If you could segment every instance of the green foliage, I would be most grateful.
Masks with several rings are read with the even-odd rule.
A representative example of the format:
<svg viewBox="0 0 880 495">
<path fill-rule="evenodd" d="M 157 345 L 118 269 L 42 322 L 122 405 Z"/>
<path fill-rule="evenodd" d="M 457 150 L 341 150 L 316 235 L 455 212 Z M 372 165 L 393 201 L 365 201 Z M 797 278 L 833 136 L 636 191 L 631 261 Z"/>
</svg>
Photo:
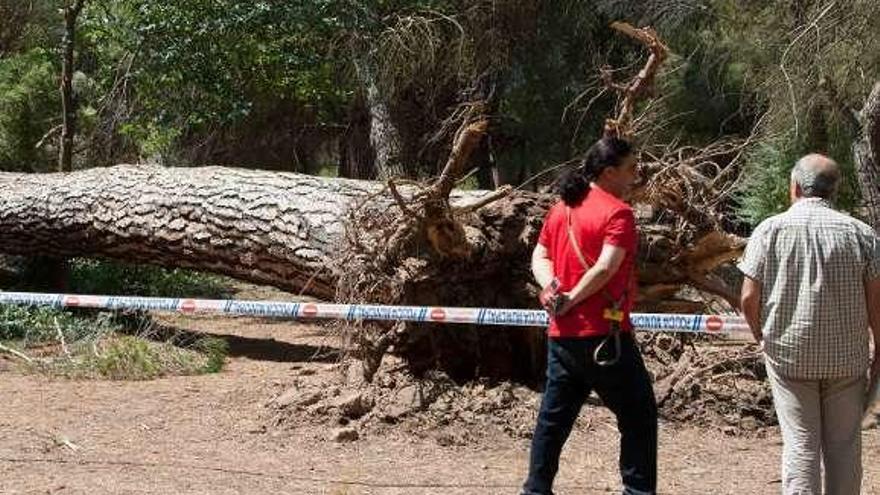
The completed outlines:
<svg viewBox="0 0 880 495">
<path fill-rule="evenodd" d="M 758 143 L 748 156 L 744 178 L 737 195 L 737 213 L 742 220 L 754 226 L 768 217 L 785 211 L 790 205 L 789 194 L 791 170 L 797 160 L 811 151 L 809 143 L 804 139 L 796 139 L 793 130 L 771 139 L 765 139 Z M 859 203 L 858 187 L 855 181 L 855 174 L 853 160 L 848 148 L 840 149 L 830 148 L 830 156 L 842 158 L 837 160 L 841 168 L 843 178 L 836 202 L 836 207 L 846 211 L 852 211 Z M 847 140 L 836 134 L 830 141 L 846 147 Z M 843 132 L 838 126 L 832 126 L 832 131 Z"/>
<path fill-rule="evenodd" d="M 94 353 L 88 354 L 79 366 L 66 368 L 65 374 L 69 376 L 85 376 L 94 375 L 113 380 L 147 380 L 169 375 L 187 375 L 219 372 L 222 368 L 226 353 L 225 341 L 218 339 L 202 339 L 192 349 L 180 348 L 168 342 L 155 342 L 132 336 L 120 336 L 105 340 Z"/>
<path fill-rule="evenodd" d="M 59 5 L 58 0 L 0 0 L 0 54 L 0 58 L 26 52 L 36 47 L 45 47 L 54 43 L 58 31 L 54 28 L 60 21 Z"/>
<path fill-rule="evenodd" d="M 330 1 L 246 2 L 231 0 L 200 0 L 188 2 L 146 2 L 138 0 L 98 2 L 86 12 L 82 23 L 86 38 L 97 58 L 112 67 L 127 54 L 136 54 L 136 62 L 125 75 L 135 89 L 138 114 L 121 129 L 139 144 L 143 155 L 171 154 L 177 139 L 194 132 L 204 132 L 242 120 L 265 101 L 291 100 L 308 102 L 319 114 L 333 115 L 341 109 L 351 90 L 334 80 L 334 63 L 327 53 L 337 22 Z M 105 74 L 106 87 L 116 75 Z"/>
<path fill-rule="evenodd" d="M 121 330 L 120 326 L 114 323 L 108 312 L 94 316 L 76 315 L 72 313 L 48 307 L 31 307 L 8 305 L 0 305 L 0 340 L 15 340 L 20 341 L 26 346 L 57 341 L 60 332 L 66 340 L 72 341 L 84 339 L 89 336 L 109 333 L 114 331 Z"/>
<path fill-rule="evenodd" d="M 160 359 L 160 352 L 146 341 L 130 336 L 122 336 L 105 343 L 102 350 L 91 357 L 88 365 L 101 375 L 111 379 L 148 379 L 157 377 L 161 368 Z M 172 353 L 174 359 L 180 354 Z"/>
<path fill-rule="evenodd" d="M 224 284 L 224 280 L 218 276 L 179 269 L 169 269 L 146 265 L 129 265 L 113 262 L 88 259 L 75 259 L 71 264 L 70 288 L 73 293 L 112 295 L 133 295 L 149 297 L 176 297 L 221 298 L 228 295 L 228 290 Z"/>
<path fill-rule="evenodd" d="M 0 59 L 0 170 L 11 171 L 45 171 L 54 168 L 54 157 L 47 153 L 45 148 L 38 149 L 36 145 L 43 135 L 57 122 L 55 118 L 60 109 L 60 99 L 55 83 L 57 78 L 50 51 L 37 48 L 27 52 Z"/>
<path fill-rule="evenodd" d="M 34 370 L 54 375 L 81 378 L 98 377 L 119 380 L 142 380 L 171 375 L 183 375 L 219 372 L 223 367 L 229 346 L 225 340 L 214 337 L 198 337 L 187 342 L 173 339 L 158 341 L 150 339 L 152 323 L 141 319 L 128 321 L 108 312 L 71 312 L 52 308 L 3 305 L 0 309 L 0 341 L 7 342 L 27 353 L 32 349 L 40 349 L 40 358 L 32 364 Z M 139 335 L 128 335 L 133 329 L 137 331 Z"/>
<path fill-rule="evenodd" d="M 737 105 L 739 109 L 724 125 L 744 136 L 755 123 L 760 122 L 754 137 L 758 144 L 749 155 L 739 202 L 739 215 L 754 223 L 786 208 L 789 171 L 798 157 L 810 152 L 827 153 L 840 164 L 844 173 L 844 182 L 838 202 L 842 209 L 852 209 L 859 201 L 852 160 L 851 144 L 857 132 L 847 115 L 851 109 L 859 109 L 880 68 L 880 4 L 871 1 L 833 2 L 775 0 L 766 2 L 749 2 L 738 0 L 715 0 L 706 4 L 702 15 L 694 16 L 696 24 L 683 33 L 687 44 L 708 63 L 701 64 L 715 74 L 709 78 L 730 99 L 723 109 L 701 95 L 692 86 L 685 94 L 695 99 L 694 117 L 700 119 L 726 113 Z M 692 138 L 697 130 L 690 126 L 684 136 Z"/>
<path fill-rule="evenodd" d="M 780 213 L 789 207 L 789 185 L 791 168 L 799 156 L 791 135 L 789 134 L 779 138 L 760 142 L 747 159 L 747 168 L 738 198 L 739 202 L 738 214 L 748 223 L 756 225 L 769 216 Z"/>
<path fill-rule="evenodd" d="M 226 340 L 214 337 L 203 337 L 195 342 L 194 348 L 206 356 L 206 360 L 201 370 L 206 373 L 215 373 L 221 371 L 229 351 L 229 346 Z"/>
<path fill-rule="evenodd" d="M 614 38 L 613 32 L 607 27 L 609 21 L 586 2 L 553 2 L 539 8 L 536 14 L 533 36 L 513 46 L 509 65 L 504 71 L 500 134 L 510 140 L 510 145 L 499 151 L 499 161 L 507 165 L 507 169 L 517 170 L 527 167 L 550 165 L 564 161 L 584 150 L 598 138 L 603 123 L 612 102 L 611 98 L 599 98 L 591 107 L 587 104 L 598 89 L 597 70 L 601 63 L 625 65 L 629 54 Z M 564 16 L 558 13 L 564 8 Z"/>
</svg>

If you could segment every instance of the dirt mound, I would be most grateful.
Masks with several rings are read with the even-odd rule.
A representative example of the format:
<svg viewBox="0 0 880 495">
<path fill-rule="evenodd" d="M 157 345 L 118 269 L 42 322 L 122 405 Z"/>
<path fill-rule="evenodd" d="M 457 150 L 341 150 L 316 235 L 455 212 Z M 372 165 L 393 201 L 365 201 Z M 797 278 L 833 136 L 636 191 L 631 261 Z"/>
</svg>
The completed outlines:
<svg viewBox="0 0 880 495">
<path fill-rule="evenodd" d="M 434 438 L 441 445 L 461 445 L 473 443 L 485 436 L 502 432 L 514 438 L 528 438 L 532 433 L 540 399 L 540 392 L 515 383 L 479 381 L 459 385 L 441 372 L 430 372 L 418 379 L 408 372 L 404 360 L 387 355 L 370 383 L 363 379 L 363 363 L 350 357 L 334 366 L 334 372 L 317 374 L 306 368 L 295 370 L 296 376 L 291 383 L 283 384 L 267 404 L 266 422 L 269 427 L 293 428 L 306 422 L 331 425 L 329 438 L 339 441 L 351 440 L 361 435 L 379 435 L 392 430 L 422 437 Z M 714 427 L 733 435 L 754 435 L 775 423 L 771 398 L 760 354 L 754 346 L 735 345 L 663 335 L 656 335 L 641 341 L 646 363 L 654 378 L 661 418 L 669 422 Z M 586 407 L 601 405 L 599 398 L 591 396 Z"/>
<path fill-rule="evenodd" d="M 433 438 L 442 445 L 463 445 L 472 443 L 485 436 L 503 432 L 514 438 L 529 437 L 533 428 L 540 395 L 529 388 L 507 382 L 491 385 L 484 381 L 458 385 L 440 372 L 432 372 L 418 379 L 408 373 L 397 358 L 386 357 L 371 383 L 364 382 L 361 362 L 351 359 L 335 366 L 335 373 L 313 374 L 307 369 L 299 370 L 300 375 L 267 403 L 267 422 L 273 427 L 293 428 L 305 422 L 315 422 L 354 429 L 361 434 L 380 434 L 392 429 L 416 436 Z M 334 430 L 329 437 L 336 439 Z"/>
</svg>

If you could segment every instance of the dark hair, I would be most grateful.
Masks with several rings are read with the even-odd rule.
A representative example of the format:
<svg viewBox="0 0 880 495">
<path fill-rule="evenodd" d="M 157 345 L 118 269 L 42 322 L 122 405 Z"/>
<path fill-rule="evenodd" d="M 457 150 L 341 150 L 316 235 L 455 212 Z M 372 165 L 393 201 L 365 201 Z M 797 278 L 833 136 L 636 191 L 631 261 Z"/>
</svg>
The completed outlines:
<svg viewBox="0 0 880 495">
<path fill-rule="evenodd" d="M 558 191 L 563 202 L 569 206 L 574 206 L 581 202 L 587 195 L 590 189 L 590 183 L 598 177 L 605 168 L 619 166 L 624 158 L 633 152 L 633 145 L 626 140 L 614 137 L 603 137 L 591 146 L 578 168 L 569 171 L 561 178 L 558 184 Z"/>
</svg>

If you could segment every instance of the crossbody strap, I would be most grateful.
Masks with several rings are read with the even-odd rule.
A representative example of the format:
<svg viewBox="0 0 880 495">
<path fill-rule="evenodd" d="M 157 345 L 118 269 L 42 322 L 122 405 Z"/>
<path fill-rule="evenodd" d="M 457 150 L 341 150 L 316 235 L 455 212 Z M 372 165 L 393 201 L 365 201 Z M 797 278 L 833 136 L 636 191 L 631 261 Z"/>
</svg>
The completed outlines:
<svg viewBox="0 0 880 495">
<path fill-rule="evenodd" d="M 588 271 L 594 264 L 589 263 L 581 250 L 573 229 L 571 217 L 571 207 L 566 207 L 567 230 L 568 236 L 571 246 L 579 260 L 585 271 Z M 605 297 L 615 310 L 620 309 L 627 296 L 628 291 L 626 288 L 619 299 L 614 297 L 606 287 L 603 287 L 601 291 L 603 297 Z"/>
<path fill-rule="evenodd" d="M 609 321 L 610 332 L 594 350 L 592 356 L 594 362 L 601 367 L 609 367 L 618 363 L 622 354 L 620 331 L 620 326 L 625 316 L 620 309 L 627 295 L 628 289 L 625 290 L 619 299 L 615 299 L 608 290 L 607 286 L 602 288 L 602 294 L 611 306 L 603 311 L 603 318 Z M 568 238 L 571 245 L 585 270 L 589 270 L 592 265 L 588 263 L 576 239 L 571 220 L 571 207 L 566 208 Z M 611 357 L 601 357 L 609 351 L 605 350 L 613 345 Z"/>
</svg>

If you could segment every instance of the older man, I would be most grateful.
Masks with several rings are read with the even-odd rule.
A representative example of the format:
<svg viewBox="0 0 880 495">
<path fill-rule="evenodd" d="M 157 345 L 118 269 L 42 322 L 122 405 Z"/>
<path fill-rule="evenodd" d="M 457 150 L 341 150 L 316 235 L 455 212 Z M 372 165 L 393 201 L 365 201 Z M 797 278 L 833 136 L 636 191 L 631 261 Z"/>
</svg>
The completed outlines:
<svg viewBox="0 0 880 495">
<path fill-rule="evenodd" d="M 880 350 L 876 345 L 870 372 L 866 374 L 869 363 L 869 325 L 876 343 L 880 334 L 880 240 L 869 226 L 833 209 L 831 204 L 840 183 L 840 170 L 835 162 L 824 156 L 813 154 L 801 158 L 792 169 L 790 188 L 791 207 L 785 212 L 765 220 L 754 231 L 739 267 L 746 276 L 742 291 L 742 309 L 756 340 L 763 343 L 767 371 L 783 438 L 782 489 L 783 494 L 820 494 L 820 462 L 825 468 L 824 492 L 829 495 L 857 495 L 860 491 L 862 469 L 860 427 L 866 395 L 866 378 L 877 377 Z"/>
</svg>

